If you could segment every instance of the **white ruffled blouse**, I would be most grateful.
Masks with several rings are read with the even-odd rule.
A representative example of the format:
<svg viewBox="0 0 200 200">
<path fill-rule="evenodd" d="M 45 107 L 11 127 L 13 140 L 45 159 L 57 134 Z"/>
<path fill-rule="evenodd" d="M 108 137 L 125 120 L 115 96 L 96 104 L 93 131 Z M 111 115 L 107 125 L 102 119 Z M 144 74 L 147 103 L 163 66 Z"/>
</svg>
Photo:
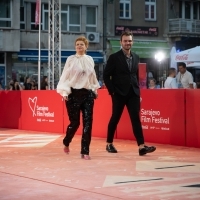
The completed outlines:
<svg viewBox="0 0 200 200">
<path fill-rule="evenodd" d="M 68 96 L 71 92 L 71 88 L 78 89 L 84 88 L 90 90 L 91 90 L 97 94 L 97 89 L 100 88 L 99 82 L 98 82 L 94 68 L 94 62 L 91 56 L 85 55 L 79 55 L 75 54 L 77 55 L 72 55 L 68 57 L 61 76 L 57 86 L 57 92 L 62 96 Z"/>
</svg>

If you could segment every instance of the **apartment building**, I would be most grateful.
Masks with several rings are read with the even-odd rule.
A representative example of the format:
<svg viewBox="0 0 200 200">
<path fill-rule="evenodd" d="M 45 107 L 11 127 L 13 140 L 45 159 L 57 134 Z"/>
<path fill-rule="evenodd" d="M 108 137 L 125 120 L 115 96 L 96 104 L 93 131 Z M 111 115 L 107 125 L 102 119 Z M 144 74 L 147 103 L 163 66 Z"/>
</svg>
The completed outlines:
<svg viewBox="0 0 200 200">
<path fill-rule="evenodd" d="M 170 65 L 170 52 L 173 45 L 179 51 L 200 45 L 199 35 L 200 37 L 200 1 L 188 0 L 120 0 L 111 2 L 113 3 L 108 5 L 108 18 L 112 18 L 114 20 L 108 20 L 108 27 L 107 31 L 108 35 L 108 48 L 107 55 L 120 49 L 119 37 L 122 32 L 126 30 L 132 31 L 134 36 L 134 44 L 132 50 L 138 54 L 141 62 L 147 63 L 148 70 L 152 72 L 154 77 L 158 80 L 160 79 L 165 79 L 167 75 L 167 70 Z M 156 53 L 161 51 L 165 54 L 165 58 L 162 62 L 158 62 L 155 58 Z"/>
<path fill-rule="evenodd" d="M 148 71 L 151 71 L 154 77 L 158 80 L 167 76 L 167 70 L 170 65 L 170 51 L 173 46 L 180 51 L 200 45 L 200 0 L 91 0 L 61 0 L 61 36 L 62 42 L 61 49 L 61 62 L 63 67 L 67 57 L 74 53 L 74 41 L 77 36 L 84 35 L 89 39 L 90 43 L 89 48 L 87 53 L 93 57 L 98 78 L 102 81 L 102 74 L 105 62 L 110 54 L 117 51 L 121 48 L 119 41 L 120 35 L 123 31 L 128 30 L 132 31 L 134 36 L 134 44 L 132 50 L 138 54 L 141 62 L 147 63 Z M 39 27 L 35 25 L 35 16 L 36 0 L 0 0 L 0 80 L 3 85 L 6 85 L 10 79 L 14 78 L 18 79 L 25 76 L 32 76 L 37 77 L 38 63 L 38 31 Z M 46 75 L 48 71 L 48 21 L 48 0 L 41 0 L 42 4 L 41 9 L 41 76 Z M 155 61 L 155 55 L 160 51 L 165 53 L 165 59 L 161 62 Z"/>
<path fill-rule="evenodd" d="M 200 1 L 198 0 L 174 0 L 172 1 L 171 1 L 169 17 L 168 24 L 168 31 L 166 35 L 174 46 L 175 46 L 177 51 L 181 51 L 192 48 L 198 46 L 200 46 Z M 186 70 L 190 71 L 193 75 L 195 83 L 196 82 L 200 82 L 200 66 L 196 64 L 196 67 L 191 67 Z"/>
<path fill-rule="evenodd" d="M 170 40 L 176 47 L 178 51 L 181 51 L 200 45 L 200 1 L 198 0 L 172 0 L 170 6 L 169 18 L 168 23 L 168 29 L 167 36 Z"/>
<path fill-rule="evenodd" d="M 115 7 L 115 12 L 109 12 L 112 16 L 114 20 L 112 26 L 108 26 L 108 32 L 109 48 L 108 54 L 112 52 L 116 52 L 120 49 L 120 45 L 119 38 L 120 40 L 120 35 L 123 31 L 128 30 L 132 31 L 134 38 L 134 43 L 132 49 L 140 58 L 140 62 L 147 63 L 148 71 L 151 71 L 154 77 L 157 78 L 160 72 L 160 63 L 154 59 L 157 53 L 162 51 L 165 55 L 165 58 L 162 62 L 162 67 L 164 70 L 163 66 L 167 68 L 169 61 L 170 43 L 164 35 L 167 27 L 167 20 L 166 18 L 168 10 L 167 7 L 167 1 L 163 0 L 120 0 L 113 2 L 113 7 Z M 113 9 L 110 5 L 109 9 Z M 165 71 L 165 77 L 166 75 L 166 69 Z"/>
<path fill-rule="evenodd" d="M 19 78 L 28 76 L 37 78 L 38 68 L 38 56 L 39 26 L 35 26 L 35 18 L 36 0 L 0 0 L 0 80 L 3 85 L 7 85 L 11 79 L 15 79 L 19 80 Z M 102 11 L 103 7 L 102 1 L 96 0 L 91 1 L 89 0 L 81 1 L 83 0 L 61 0 L 61 59 L 62 65 L 62 69 L 68 56 L 74 54 L 74 42 L 77 37 L 82 35 L 87 37 L 90 43 L 87 54 L 92 56 L 95 62 L 95 67 L 98 77 L 103 76 L 98 72 L 102 69 L 104 60 L 103 59 L 102 35 L 103 25 L 102 23 L 103 15 Z M 49 0 L 41 0 L 41 76 L 47 75 L 48 71 L 48 25 L 49 21 L 48 8 L 48 4 Z"/>
</svg>

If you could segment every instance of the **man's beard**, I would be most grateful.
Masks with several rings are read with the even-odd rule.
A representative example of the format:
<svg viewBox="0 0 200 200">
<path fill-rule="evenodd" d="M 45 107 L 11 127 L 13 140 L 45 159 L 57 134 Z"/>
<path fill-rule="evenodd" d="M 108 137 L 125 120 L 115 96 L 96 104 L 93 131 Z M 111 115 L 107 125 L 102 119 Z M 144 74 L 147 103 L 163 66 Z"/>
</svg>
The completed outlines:
<svg viewBox="0 0 200 200">
<path fill-rule="evenodd" d="M 131 48 L 131 46 L 123 46 L 123 49 L 126 50 L 130 50 Z"/>
</svg>

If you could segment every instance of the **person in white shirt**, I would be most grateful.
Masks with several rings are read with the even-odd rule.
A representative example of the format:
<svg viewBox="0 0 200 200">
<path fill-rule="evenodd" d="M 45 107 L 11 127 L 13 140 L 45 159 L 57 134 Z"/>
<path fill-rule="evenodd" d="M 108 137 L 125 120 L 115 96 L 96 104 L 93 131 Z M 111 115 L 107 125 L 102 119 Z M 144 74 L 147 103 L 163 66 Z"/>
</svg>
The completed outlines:
<svg viewBox="0 0 200 200">
<path fill-rule="evenodd" d="M 192 74 L 188 71 L 186 69 L 186 64 L 184 62 L 180 62 L 179 64 L 178 62 L 178 67 L 179 71 L 176 77 L 178 85 L 178 88 L 188 88 L 193 89 L 193 78 Z"/>
<path fill-rule="evenodd" d="M 86 55 L 86 50 L 89 44 L 87 39 L 84 37 L 80 37 L 75 40 L 75 44 L 76 54 L 68 57 L 61 76 L 57 86 L 57 92 L 66 100 L 66 104 L 67 112 L 69 117 L 70 123 L 67 128 L 66 132 L 66 136 L 63 140 L 64 148 L 64 153 L 69 153 L 69 146 L 80 124 L 80 112 L 82 112 L 83 120 L 83 129 L 81 145 L 81 158 L 88 160 L 90 159 L 89 152 L 89 148 L 91 140 L 92 123 L 93 117 L 93 113 L 94 99 L 97 98 L 97 89 L 100 88 L 99 82 L 98 82 L 94 68 L 94 62 L 91 56 Z"/>
<path fill-rule="evenodd" d="M 193 88 L 196 89 L 197 89 L 197 85 L 196 82 L 193 82 Z"/>
<path fill-rule="evenodd" d="M 169 89 L 177 89 L 178 87 L 176 80 L 175 76 L 176 78 L 176 69 L 174 68 L 170 68 L 169 71 L 169 75 L 166 80 L 164 84 L 164 88 Z"/>
</svg>

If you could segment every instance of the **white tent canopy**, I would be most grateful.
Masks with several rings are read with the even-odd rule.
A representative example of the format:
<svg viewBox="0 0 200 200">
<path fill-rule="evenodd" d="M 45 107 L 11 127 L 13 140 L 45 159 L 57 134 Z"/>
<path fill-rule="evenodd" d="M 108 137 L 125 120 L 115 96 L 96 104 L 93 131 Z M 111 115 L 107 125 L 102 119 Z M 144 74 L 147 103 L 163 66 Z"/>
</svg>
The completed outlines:
<svg viewBox="0 0 200 200">
<path fill-rule="evenodd" d="M 177 64 L 173 59 L 173 57 L 176 52 L 176 48 L 174 46 L 171 48 L 170 55 L 170 68 L 174 68 L 177 69 Z"/>
<path fill-rule="evenodd" d="M 175 62 L 200 62 L 200 46 L 199 46 L 189 49 L 186 50 L 178 53 L 175 53 L 172 58 L 174 59 L 171 59 Z"/>
<path fill-rule="evenodd" d="M 186 62 L 186 67 L 192 67 L 200 69 L 200 62 Z"/>
</svg>

